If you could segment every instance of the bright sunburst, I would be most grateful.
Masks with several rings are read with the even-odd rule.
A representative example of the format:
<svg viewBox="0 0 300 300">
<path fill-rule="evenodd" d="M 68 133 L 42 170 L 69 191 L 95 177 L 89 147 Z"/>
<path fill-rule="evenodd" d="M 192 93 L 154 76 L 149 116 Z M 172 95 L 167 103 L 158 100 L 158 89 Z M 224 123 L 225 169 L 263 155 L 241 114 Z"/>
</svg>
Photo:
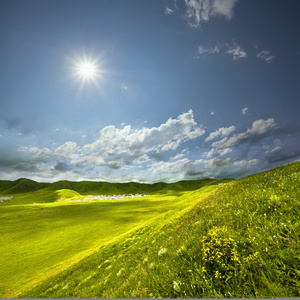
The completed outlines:
<svg viewBox="0 0 300 300">
<path fill-rule="evenodd" d="M 78 68 L 78 76 L 82 77 L 84 79 L 93 79 L 99 75 L 99 69 L 97 69 L 97 67 L 95 63 L 89 62 L 80 62 L 78 65 L 77 70 Z"/>
<path fill-rule="evenodd" d="M 79 72 L 81 77 L 82 76 L 84 78 L 92 78 L 97 75 L 97 69 L 95 65 L 91 63 L 87 62 L 85 63 L 83 63 L 78 66 Z"/>
<path fill-rule="evenodd" d="M 69 59 L 70 62 L 72 66 L 72 73 L 74 74 L 70 75 L 77 80 L 80 84 L 80 87 L 83 88 L 86 84 L 90 84 L 92 83 L 96 85 L 98 85 L 101 75 L 102 71 L 100 67 L 100 61 L 99 57 L 92 58 L 92 56 L 90 57 L 85 56 L 87 55 L 82 55 L 82 57 L 77 56 Z"/>
</svg>

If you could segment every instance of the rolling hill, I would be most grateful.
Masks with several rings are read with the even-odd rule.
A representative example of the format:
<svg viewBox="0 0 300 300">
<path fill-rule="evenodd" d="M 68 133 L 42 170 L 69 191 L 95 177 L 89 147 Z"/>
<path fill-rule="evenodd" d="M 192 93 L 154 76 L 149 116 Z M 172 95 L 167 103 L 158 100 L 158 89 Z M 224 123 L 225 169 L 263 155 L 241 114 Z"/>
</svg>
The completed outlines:
<svg viewBox="0 0 300 300">
<path fill-rule="evenodd" d="M 0 286 L 1 296 L 28 298 L 216 298 L 231 298 L 298 297 L 300 293 L 300 221 L 300 161 L 291 164 L 219 185 L 212 180 L 151 185 L 145 188 L 159 191 L 147 198 L 122 201 L 98 201 L 83 203 L 62 202 L 20 206 L 4 206 L 1 212 L 2 222 L 2 239 L 5 252 L 0 253 L 1 264 L 3 269 Z M 129 185 L 97 185 L 92 184 L 97 192 L 113 187 L 114 191 L 126 190 Z M 49 185 L 31 194 L 51 192 Z M 80 185 L 70 184 L 71 190 L 79 193 Z M 19 266 L 20 274 L 16 274 L 13 261 Z M 132 187 L 142 187 L 134 183 Z M 198 187 L 192 191 L 193 184 Z"/>
<path fill-rule="evenodd" d="M 81 194 L 102 194 L 111 195 L 115 194 L 146 193 L 162 193 L 162 194 L 175 192 L 176 193 L 183 191 L 191 191 L 202 187 L 202 186 L 222 183 L 231 181 L 235 179 L 228 178 L 221 180 L 210 179 L 210 178 L 198 180 L 187 180 L 174 183 L 168 183 L 160 182 L 152 184 L 139 183 L 135 182 L 121 183 L 97 182 L 91 181 L 86 181 L 74 182 L 65 180 L 52 183 L 40 183 L 28 179 L 22 178 L 14 181 L 0 180 L 0 194 L 4 195 L 13 194 L 33 192 L 40 190 L 54 191 L 63 189 L 67 189 L 75 191 Z"/>
</svg>

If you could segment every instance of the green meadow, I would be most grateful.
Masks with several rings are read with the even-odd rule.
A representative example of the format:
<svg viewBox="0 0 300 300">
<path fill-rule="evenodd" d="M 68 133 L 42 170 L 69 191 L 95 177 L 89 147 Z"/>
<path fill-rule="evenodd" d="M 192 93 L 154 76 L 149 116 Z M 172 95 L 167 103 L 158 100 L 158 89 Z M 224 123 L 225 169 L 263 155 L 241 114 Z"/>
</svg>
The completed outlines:
<svg viewBox="0 0 300 300">
<path fill-rule="evenodd" d="M 172 184 L 159 183 L 152 185 L 132 183 L 124 184 L 59 182 L 52 184 L 38 183 L 23 179 L 14 182 L 0 181 L 0 197 L 13 196 L 11 200 L 0 202 L 1 233 L 0 264 L 0 297 L 41 298 L 173 298 L 260 297 L 300 297 L 300 220 L 300 161 L 292 164 L 236 180 L 213 180 L 185 181 Z M 114 200 L 94 200 L 85 196 L 101 194 L 111 195 L 142 193 L 150 196 Z"/>
</svg>

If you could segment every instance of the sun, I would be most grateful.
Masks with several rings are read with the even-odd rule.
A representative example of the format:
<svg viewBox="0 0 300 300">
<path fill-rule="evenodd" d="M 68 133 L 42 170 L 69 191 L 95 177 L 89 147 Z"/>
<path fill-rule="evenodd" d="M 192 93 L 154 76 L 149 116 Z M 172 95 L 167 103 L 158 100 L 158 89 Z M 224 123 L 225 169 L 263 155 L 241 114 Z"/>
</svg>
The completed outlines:
<svg viewBox="0 0 300 300">
<path fill-rule="evenodd" d="M 99 85 L 99 80 L 101 79 L 103 71 L 101 67 L 101 63 L 100 56 L 96 57 L 91 56 L 93 55 L 88 56 L 84 54 L 81 56 L 78 55 L 68 59 L 70 64 L 71 70 L 71 78 L 75 79 L 76 82 L 80 84 L 80 89 L 83 89 L 85 86 L 93 84 L 94 85 Z"/>
<path fill-rule="evenodd" d="M 84 79 L 92 79 L 96 78 L 99 74 L 99 69 L 97 69 L 97 67 L 95 63 L 89 62 L 80 62 L 78 65 L 78 75 Z"/>
</svg>

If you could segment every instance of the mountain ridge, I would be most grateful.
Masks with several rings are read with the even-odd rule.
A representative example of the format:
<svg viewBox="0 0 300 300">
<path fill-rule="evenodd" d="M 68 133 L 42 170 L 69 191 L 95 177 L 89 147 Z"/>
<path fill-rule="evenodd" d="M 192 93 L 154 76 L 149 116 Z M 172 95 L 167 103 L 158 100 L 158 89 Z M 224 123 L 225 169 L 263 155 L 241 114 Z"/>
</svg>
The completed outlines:
<svg viewBox="0 0 300 300">
<path fill-rule="evenodd" d="M 64 189 L 70 189 L 82 194 L 100 193 L 109 195 L 114 194 L 145 193 L 143 192 L 152 193 L 158 193 L 162 192 L 166 193 L 194 190 L 208 184 L 212 185 L 229 182 L 235 179 L 231 178 L 225 178 L 220 180 L 209 178 L 194 180 L 184 180 L 172 183 L 159 182 L 150 184 L 133 182 L 121 183 L 116 183 L 101 181 L 98 182 L 94 181 L 74 181 L 62 180 L 51 183 L 37 182 L 33 180 L 24 178 L 20 178 L 14 181 L 4 180 L 0 180 L 0 193 L 4 195 L 12 194 L 16 194 L 36 191 L 44 189 L 50 190 L 52 191 Z"/>
</svg>

